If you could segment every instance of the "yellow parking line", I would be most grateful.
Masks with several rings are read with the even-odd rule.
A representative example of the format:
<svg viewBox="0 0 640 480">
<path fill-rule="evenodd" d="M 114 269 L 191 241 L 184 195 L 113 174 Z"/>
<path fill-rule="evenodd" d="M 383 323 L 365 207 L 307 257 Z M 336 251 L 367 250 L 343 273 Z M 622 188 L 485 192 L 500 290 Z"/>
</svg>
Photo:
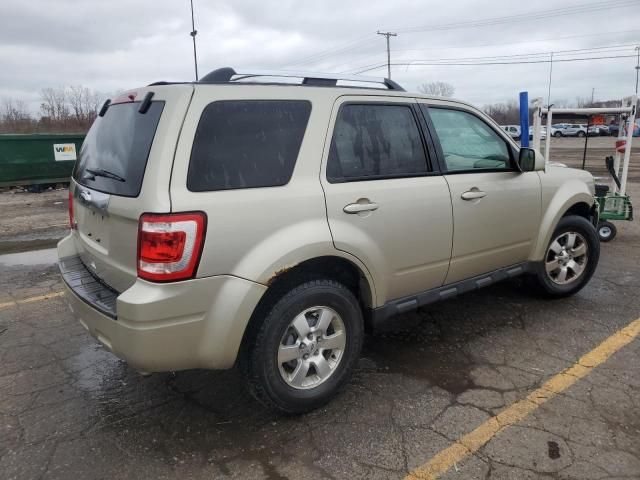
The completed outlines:
<svg viewBox="0 0 640 480">
<path fill-rule="evenodd" d="M 640 334 L 640 317 L 605 340 L 595 348 L 583 356 L 569 368 L 551 378 L 524 399 L 513 404 L 497 415 L 491 418 L 474 430 L 458 439 L 454 444 L 438 453 L 426 463 L 406 475 L 405 480 L 427 479 L 432 480 L 445 473 L 458 462 L 475 452 L 505 428 L 518 422 L 549 400 L 565 390 L 590 373 L 593 369 L 607 361 L 612 355 L 628 344 Z"/>
<path fill-rule="evenodd" d="M 24 304 L 41 301 L 62 296 L 65 292 L 61 290 L 60 292 L 56 292 L 48 294 L 21 299 L 4 303 L 0 303 L 0 309 L 6 308 L 19 305 Z"/>
</svg>

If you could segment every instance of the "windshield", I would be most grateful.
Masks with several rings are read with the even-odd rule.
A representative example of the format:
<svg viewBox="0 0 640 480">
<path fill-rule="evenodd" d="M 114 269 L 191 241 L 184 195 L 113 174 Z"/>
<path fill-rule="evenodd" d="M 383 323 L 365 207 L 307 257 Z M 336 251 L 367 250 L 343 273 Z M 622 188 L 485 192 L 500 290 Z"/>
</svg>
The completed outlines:
<svg viewBox="0 0 640 480">
<path fill-rule="evenodd" d="M 164 106 L 164 102 L 154 101 L 146 113 L 139 113 L 140 101 L 113 105 L 109 107 L 103 117 L 98 117 L 89 131 L 81 148 L 79 158 L 72 177 L 82 185 L 103 192 L 121 196 L 134 197 L 139 195 L 149 153 L 160 117 Z"/>
</svg>

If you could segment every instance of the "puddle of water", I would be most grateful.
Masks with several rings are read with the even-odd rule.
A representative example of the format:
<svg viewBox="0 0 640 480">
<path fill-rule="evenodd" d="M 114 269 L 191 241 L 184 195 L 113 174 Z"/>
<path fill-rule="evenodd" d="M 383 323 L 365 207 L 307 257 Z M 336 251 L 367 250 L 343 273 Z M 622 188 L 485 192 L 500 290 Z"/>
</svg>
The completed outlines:
<svg viewBox="0 0 640 480">
<path fill-rule="evenodd" d="M 0 266 L 22 266 L 47 265 L 56 264 L 58 259 L 57 254 L 57 248 L 49 248 L 47 249 L 0 255 Z"/>
</svg>

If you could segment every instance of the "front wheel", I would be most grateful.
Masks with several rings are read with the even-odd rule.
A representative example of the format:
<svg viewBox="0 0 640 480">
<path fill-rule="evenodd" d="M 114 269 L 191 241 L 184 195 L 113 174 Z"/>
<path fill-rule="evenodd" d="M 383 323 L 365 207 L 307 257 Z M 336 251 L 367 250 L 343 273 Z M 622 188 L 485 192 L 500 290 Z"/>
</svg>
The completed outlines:
<svg viewBox="0 0 640 480">
<path fill-rule="evenodd" d="M 601 242 L 608 242 L 614 239 L 617 233 L 617 229 L 613 223 L 607 221 L 603 221 L 599 223 L 597 228 L 598 236 Z"/>
<path fill-rule="evenodd" d="M 557 131 L 552 135 L 557 138 L 562 137 L 562 133 L 558 131 Z"/>
<path fill-rule="evenodd" d="M 254 397 L 267 406 L 286 414 L 301 414 L 317 408 L 327 402 L 348 379 L 359 356 L 363 342 L 364 332 L 362 313 L 357 299 L 347 287 L 333 280 L 319 279 L 304 283 L 290 290 L 275 301 L 257 330 L 253 343 L 246 352 L 244 369 L 250 391 Z"/>
<path fill-rule="evenodd" d="M 537 266 L 534 275 L 537 284 L 547 296 L 556 297 L 562 297 L 574 294 L 583 288 L 589 281 L 595 271 L 599 260 L 600 246 L 598 236 L 594 227 L 589 221 L 580 216 L 570 215 L 561 219 L 552 236 L 546 251 L 545 258 Z"/>
<path fill-rule="evenodd" d="M 584 137 L 586 136 L 585 132 L 581 131 L 578 131 L 577 134 L 578 137 Z"/>
</svg>

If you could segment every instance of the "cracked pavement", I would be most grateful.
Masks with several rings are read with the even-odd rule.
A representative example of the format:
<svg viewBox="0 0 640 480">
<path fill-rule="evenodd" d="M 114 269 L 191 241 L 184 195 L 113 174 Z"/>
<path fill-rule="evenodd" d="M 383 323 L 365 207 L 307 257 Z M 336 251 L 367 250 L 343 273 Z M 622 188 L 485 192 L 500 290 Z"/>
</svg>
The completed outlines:
<svg viewBox="0 0 640 480">
<path fill-rule="evenodd" d="M 235 478 L 302 479 L 399 479 L 570 365 L 618 330 L 640 316 L 640 224 L 618 221 L 618 238 L 602 247 L 600 266 L 589 286 L 572 298 L 554 301 L 538 298 L 520 281 L 505 282 L 398 318 L 383 331 L 368 337 L 354 378 L 332 402 L 318 411 L 299 417 L 281 417 L 265 409 L 247 395 L 238 372 L 187 371 L 142 377 L 104 349 L 73 319 L 62 297 L 0 308 L 0 477 L 4 479 L 231 479 Z M 565 391 L 555 396 L 521 421 L 500 432 L 474 454 L 454 465 L 442 479 L 640 479 L 640 339 L 636 339 Z M 61 281 L 49 254 L 23 255 L 29 266 L 0 260 L 0 304 L 60 291 Z M 640 199 L 640 189 L 635 183 L 631 193 Z"/>
</svg>

